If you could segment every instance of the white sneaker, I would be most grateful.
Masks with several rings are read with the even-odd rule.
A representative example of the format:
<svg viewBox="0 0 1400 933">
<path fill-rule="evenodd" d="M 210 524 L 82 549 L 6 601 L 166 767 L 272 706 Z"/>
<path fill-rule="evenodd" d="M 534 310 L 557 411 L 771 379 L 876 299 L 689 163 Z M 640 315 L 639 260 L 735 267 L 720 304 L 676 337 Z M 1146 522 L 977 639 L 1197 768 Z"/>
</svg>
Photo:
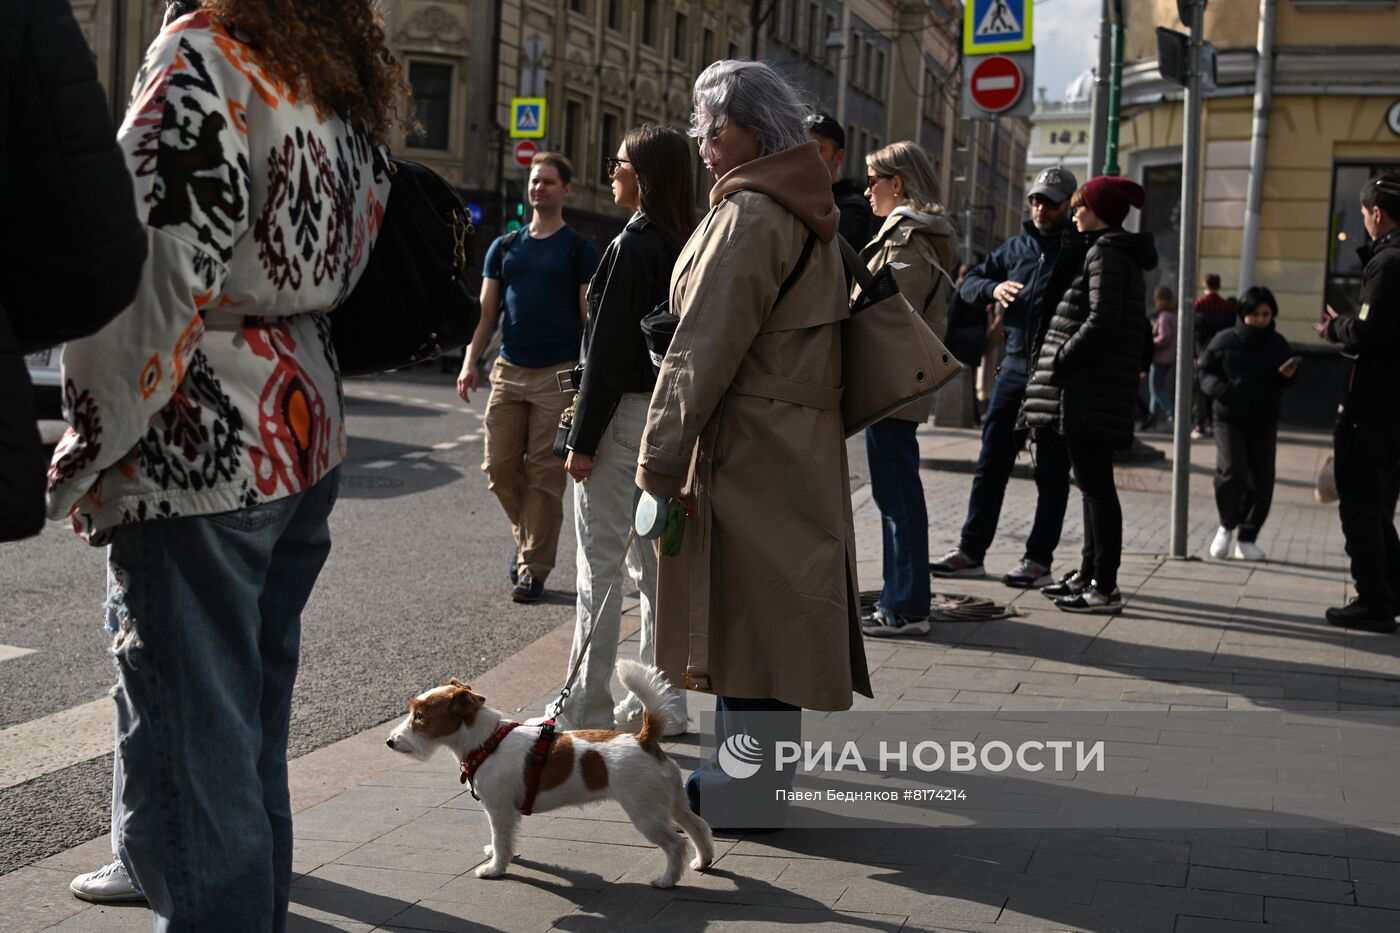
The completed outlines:
<svg viewBox="0 0 1400 933">
<path fill-rule="evenodd" d="M 146 902 L 145 895 L 137 891 L 125 868 L 119 859 L 96 871 L 77 876 L 70 883 L 70 891 L 78 898 L 94 903 Z"/>
<path fill-rule="evenodd" d="M 1231 554 L 1232 559 L 1257 562 L 1265 560 L 1265 552 L 1253 542 L 1237 541 Z"/>
<path fill-rule="evenodd" d="M 1220 526 L 1209 548 L 1209 554 L 1212 558 L 1222 560 L 1227 559 L 1230 555 L 1233 534 L 1233 530 Z"/>
</svg>

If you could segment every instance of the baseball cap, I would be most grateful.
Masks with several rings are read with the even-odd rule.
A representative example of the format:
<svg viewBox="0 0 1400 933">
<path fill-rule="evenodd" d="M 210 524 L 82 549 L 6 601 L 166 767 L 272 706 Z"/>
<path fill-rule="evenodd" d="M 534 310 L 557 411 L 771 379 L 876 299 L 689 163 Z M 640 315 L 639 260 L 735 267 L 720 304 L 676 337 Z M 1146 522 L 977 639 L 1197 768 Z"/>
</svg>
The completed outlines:
<svg viewBox="0 0 1400 933">
<path fill-rule="evenodd" d="M 1046 168 L 1039 173 L 1027 194 L 1027 198 L 1036 195 L 1040 195 L 1060 203 L 1070 198 L 1078 187 L 1078 183 L 1073 173 L 1059 165 Z"/>
<path fill-rule="evenodd" d="M 839 122 L 829 115 L 825 114 L 817 114 L 809 118 L 807 125 L 808 131 L 833 140 L 840 149 L 845 149 L 845 133 Z"/>
</svg>

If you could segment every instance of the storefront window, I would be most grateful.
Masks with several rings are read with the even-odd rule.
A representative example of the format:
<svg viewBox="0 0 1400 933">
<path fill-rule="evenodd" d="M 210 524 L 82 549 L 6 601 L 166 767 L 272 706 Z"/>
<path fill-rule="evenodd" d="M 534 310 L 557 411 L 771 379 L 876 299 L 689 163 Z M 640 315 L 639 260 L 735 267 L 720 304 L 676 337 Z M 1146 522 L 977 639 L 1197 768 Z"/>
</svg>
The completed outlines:
<svg viewBox="0 0 1400 933">
<path fill-rule="evenodd" d="M 1324 301 L 1340 313 L 1358 312 L 1362 264 L 1356 250 L 1368 241 L 1360 210 L 1359 193 L 1367 180 L 1382 171 L 1396 169 L 1396 164 L 1350 163 L 1334 165 L 1327 252 L 1327 277 Z"/>
<path fill-rule="evenodd" d="M 1146 203 L 1142 213 L 1140 231 L 1152 233 L 1158 256 L 1158 266 L 1145 275 L 1148 294 L 1159 284 L 1167 284 L 1175 291 L 1178 285 L 1180 241 L 1182 169 L 1180 163 L 1145 166 L 1142 183 L 1147 195 Z M 1202 269 L 1202 275 L 1216 270 Z"/>
</svg>

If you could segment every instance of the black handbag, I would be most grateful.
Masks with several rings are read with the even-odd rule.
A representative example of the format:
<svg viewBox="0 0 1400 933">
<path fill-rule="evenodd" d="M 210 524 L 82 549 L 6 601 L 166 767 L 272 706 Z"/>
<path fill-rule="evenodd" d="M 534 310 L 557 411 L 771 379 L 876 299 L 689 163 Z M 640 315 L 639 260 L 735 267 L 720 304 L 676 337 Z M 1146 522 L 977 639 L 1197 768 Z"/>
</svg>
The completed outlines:
<svg viewBox="0 0 1400 933">
<path fill-rule="evenodd" d="M 442 178 L 423 165 L 406 159 L 390 158 L 391 192 L 381 226 L 367 265 L 353 291 L 329 316 L 332 339 L 342 376 L 371 374 L 430 360 L 469 343 L 480 318 L 480 307 L 466 280 L 469 242 L 473 229 L 460 195 Z"/>
</svg>

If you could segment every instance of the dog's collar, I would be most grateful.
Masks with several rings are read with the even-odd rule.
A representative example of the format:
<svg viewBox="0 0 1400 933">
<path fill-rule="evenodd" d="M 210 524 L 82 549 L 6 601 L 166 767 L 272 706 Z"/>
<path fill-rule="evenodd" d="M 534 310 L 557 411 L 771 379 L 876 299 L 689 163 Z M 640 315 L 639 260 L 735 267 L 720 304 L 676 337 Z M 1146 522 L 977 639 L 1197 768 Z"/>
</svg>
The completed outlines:
<svg viewBox="0 0 1400 933">
<path fill-rule="evenodd" d="M 543 722 L 527 762 L 529 774 L 526 796 L 522 806 L 522 815 L 530 815 L 540 788 L 544 768 L 555 731 L 555 720 L 551 718 Z M 502 721 L 486 741 L 463 757 L 461 763 L 461 783 L 470 783 L 473 798 L 479 800 L 474 784 L 475 775 L 487 758 L 494 752 L 509 733 L 523 724 L 515 721 Z"/>
</svg>

